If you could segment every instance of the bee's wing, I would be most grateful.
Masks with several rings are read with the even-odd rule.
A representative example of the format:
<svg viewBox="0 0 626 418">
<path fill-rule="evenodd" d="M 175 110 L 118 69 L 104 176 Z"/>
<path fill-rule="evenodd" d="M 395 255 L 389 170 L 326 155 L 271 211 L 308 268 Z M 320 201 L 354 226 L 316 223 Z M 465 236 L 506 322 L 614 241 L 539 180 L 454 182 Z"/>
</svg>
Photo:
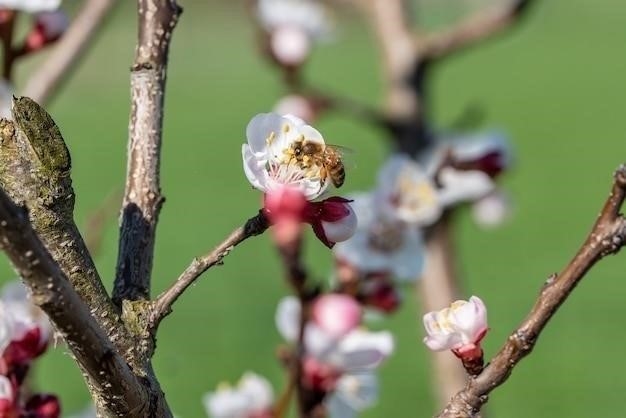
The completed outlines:
<svg viewBox="0 0 626 418">
<path fill-rule="evenodd" d="M 340 157 L 345 169 L 352 169 L 356 167 L 356 161 L 355 157 L 356 151 L 351 148 L 343 146 L 331 144 L 326 144 L 326 149 L 330 148 L 333 152 L 338 153 Z"/>
</svg>

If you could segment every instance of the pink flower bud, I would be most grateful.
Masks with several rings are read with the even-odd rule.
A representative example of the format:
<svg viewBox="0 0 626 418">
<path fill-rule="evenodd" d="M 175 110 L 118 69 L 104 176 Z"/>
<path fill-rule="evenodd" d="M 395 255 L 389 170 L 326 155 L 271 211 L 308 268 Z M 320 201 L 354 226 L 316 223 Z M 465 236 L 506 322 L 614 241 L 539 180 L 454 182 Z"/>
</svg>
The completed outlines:
<svg viewBox="0 0 626 418">
<path fill-rule="evenodd" d="M 320 202 L 313 202 L 309 203 L 306 213 L 305 220 L 312 225 L 314 233 L 327 247 L 332 248 L 335 243 L 344 241 L 350 238 L 355 233 L 357 225 L 357 217 L 349 204 L 350 200 L 340 197 L 332 197 Z"/>
<path fill-rule="evenodd" d="M 360 306 L 355 299 L 350 296 L 341 294 L 326 294 L 317 298 L 314 302 L 312 308 L 312 316 L 313 320 L 323 331 L 336 338 L 343 336 L 358 326 L 361 321 L 361 310 Z"/>
<path fill-rule="evenodd" d="M 25 406 L 26 413 L 30 416 L 38 418 L 59 418 L 61 414 L 61 408 L 59 400 L 55 395 L 49 394 L 36 394 L 29 398 Z"/>
<path fill-rule="evenodd" d="M 280 245 L 287 245 L 295 240 L 299 235 L 301 231 L 301 223 L 303 222 L 307 205 L 307 200 L 303 193 L 296 189 L 287 186 L 283 186 L 270 191 L 265 194 L 264 203 L 264 212 L 268 219 L 273 225 L 272 233 L 276 242 Z"/>
<path fill-rule="evenodd" d="M 480 298 L 473 296 L 467 301 L 460 300 L 452 303 L 449 307 L 442 310 L 427 313 L 423 318 L 424 325 L 428 335 L 423 341 L 432 351 L 441 351 L 449 349 L 462 358 L 476 356 L 480 349 L 481 355 L 480 343 L 488 331 L 486 307 Z"/>
<path fill-rule="evenodd" d="M 341 376 L 341 372 L 331 365 L 323 363 L 314 358 L 309 356 L 303 360 L 302 381 L 303 385 L 311 389 L 323 392 L 329 392 L 335 389 L 336 383 Z"/>
<path fill-rule="evenodd" d="M 306 32 L 299 28 L 294 26 L 280 26 L 271 33 L 270 46 L 272 54 L 279 64 L 289 67 L 296 67 L 302 64 L 306 59 L 310 53 L 311 45 L 310 40 Z"/>
</svg>

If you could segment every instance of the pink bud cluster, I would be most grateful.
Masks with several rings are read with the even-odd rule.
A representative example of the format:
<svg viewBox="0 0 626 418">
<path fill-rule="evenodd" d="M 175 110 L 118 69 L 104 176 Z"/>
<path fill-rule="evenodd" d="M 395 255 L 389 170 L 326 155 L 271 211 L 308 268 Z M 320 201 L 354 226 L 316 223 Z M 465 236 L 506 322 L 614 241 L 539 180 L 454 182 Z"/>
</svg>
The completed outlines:
<svg viewBox="0 0 626 418">
<path fill-rule="evenodd" d="M 38 418 L 58 418 L 61 412 L 60 403 L 57 397 L 51 394 L 24 394 L 22 389 L 33 361 L 39 358 L 47 349 L 50 339 L 50 328 L 42 313 L 27 299 L 20 299 L 21 295 L 16 297 L 17 293 L 22 293 L 22 288 L 16 293 L 14 289 L 23 286 L 19 284 L 11 284 L 10 287 L 14 294 L 0 300 L 0 417 L 15 418 L 27 417 Z"/>
</svg>

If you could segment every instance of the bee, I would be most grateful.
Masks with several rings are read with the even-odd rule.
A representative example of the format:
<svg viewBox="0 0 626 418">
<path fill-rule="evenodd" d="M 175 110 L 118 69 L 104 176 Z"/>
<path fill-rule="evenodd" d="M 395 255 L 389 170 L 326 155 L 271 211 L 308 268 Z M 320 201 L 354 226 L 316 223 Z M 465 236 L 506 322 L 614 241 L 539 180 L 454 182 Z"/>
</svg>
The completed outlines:
<svg viewBox="0 0 626 418">
<path fill-rule="evenodd" d="M 342 157 L 342 148 L 337 146 L 321 144 L 317 142 L 305 140 L 301 140 L 292 144 L 293 155 L 295 159 L 306 167 L 317 166 L 320 168 L 319 175 L 323 183 L 328 177 L 337 189 L 343 185 L 345 178 L 345 169 Z"/>
</svg>

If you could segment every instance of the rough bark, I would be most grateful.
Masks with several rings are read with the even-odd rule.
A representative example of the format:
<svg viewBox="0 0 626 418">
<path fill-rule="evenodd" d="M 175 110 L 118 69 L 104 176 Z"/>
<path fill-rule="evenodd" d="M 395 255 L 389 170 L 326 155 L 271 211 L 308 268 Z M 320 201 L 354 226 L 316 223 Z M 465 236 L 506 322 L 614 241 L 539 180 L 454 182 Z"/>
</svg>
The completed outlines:
<svg viewBox="0 0 626 418">
<path fill-rule="evenodd" d="M 163 111 L 168 53 L 172 33 L 182 10 L 174 0 L 138 0 L 138 41 L 135 53 L 135 59 L 131 71 L 131 112 L 129 126 L 128 161 L 125 191 L 122 210 L 117 268 L 114 286 L 113 299 L 118 306 L 122 306 L 122 301 L 148 300 L 150 295 L 150 283 L 157 223 L 160 210 L 164 199 L 161 194 L 160 181 L 160 156 L 162 136 Z"/>
</svg>

